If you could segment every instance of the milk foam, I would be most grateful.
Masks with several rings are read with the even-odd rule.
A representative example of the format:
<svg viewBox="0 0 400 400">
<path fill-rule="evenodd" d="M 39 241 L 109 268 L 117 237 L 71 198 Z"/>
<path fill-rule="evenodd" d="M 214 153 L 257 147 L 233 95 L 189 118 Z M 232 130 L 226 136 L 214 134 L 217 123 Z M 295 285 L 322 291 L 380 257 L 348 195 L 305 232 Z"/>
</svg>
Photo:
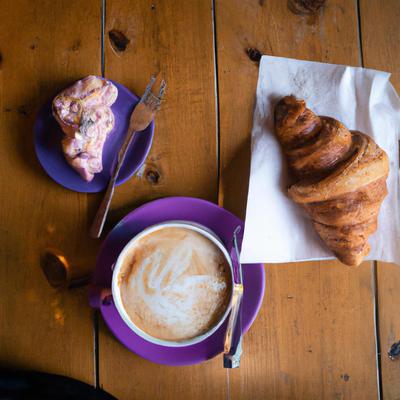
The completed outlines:
<svg viewBox="0 0 400 400">
<path fill-rule="evenodd" d="M 208 331 L 220 318 L 225 311 L 229 301 L 231 290 L 231 278 L 229 266 L 223 254 L 217 246 L 204 236 L 192 230 L 179 227 L 166 227 L 145 236 L 135 243 L 129 250 L 123 262 L 118 279 L 123 305 L 133 323 L 148 334 L 159 339 L 178 341 L 190 339 Z"/>
</svg>

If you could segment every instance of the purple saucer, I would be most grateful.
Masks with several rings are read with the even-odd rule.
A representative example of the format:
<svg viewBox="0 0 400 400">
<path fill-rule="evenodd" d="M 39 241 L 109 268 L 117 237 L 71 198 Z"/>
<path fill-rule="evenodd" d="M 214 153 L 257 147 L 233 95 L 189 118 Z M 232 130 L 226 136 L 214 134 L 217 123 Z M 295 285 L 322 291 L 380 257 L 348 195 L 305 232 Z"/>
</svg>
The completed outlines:
<svg viewBox="0 0 400 400">
<path fill-rule="evenodd" d="M 91 182 L 86 182 L 66 161 L 62 152 L 61 141 L 64 135 L 57 122 L 52 115 L 51 106 L 52 98 L 43 106 L 37 114 L 34 128 L 35 136 L 35 148 L 38 159 L 49 176 L 59 184 L 69 189 L 79 192 L 99 192 L 105 189 L 110 178 L 112 164 L 124 140 L 132 110 L 139 101 L 138 97 L 121 84 L 111 81 L 118 89 L 118 98 L 111 108 L 115 117 L 115 126 L 106 141 L 103 153 L 103 171 L 97 174 Z M 154 122 L 152 122 L 147 129 L 136 134 L 126 156 L 117 180 L 117 185 L 125 182 L 137 171 L 144 162 L 150 150 L 153 138 L 154 128 Z"/>
<path fill-rule="evenodd" d="M 195 222 L 206 226 L 218 235 L 228 249 L 231 247 L 233 231 L 239 225 L 243 226 L 243 222 L 228 211 L 212 203 L 201 199 L 182 197 L 171 197 L 150 202 L 136 209 L 123 218 L 109 234 L 103 242 L 99 252 L 93 278 L 90 301 L 92 306 L 100 308 L 103 317 L 108 326 L 118 340 L 130 350 L 144 358 L 157 363 L 176 366 L 196 364 L 211 358 L 223 351 L 223 341 L 227 321 L 211 336 L 202 342 L 184 347 L 167 347 L 147 342 L 130 330 L 119 315 L 117 310 L 110 298 L 105 301 L 100 301 L 100 288 L 111 288 L 112 267 L 120 252 L 130 239 L 145 228 L 160 222 L 171 220 L 185 220 Z M 262 264 L 245 264 L 243 268 L 244 293 L 243 302 L 243 333 L 248 330 L 256 317 L 262 302 L 265 284 L 265 276 Z M 243 236 L 239 235 L 239 247 Z"/>
</svg>

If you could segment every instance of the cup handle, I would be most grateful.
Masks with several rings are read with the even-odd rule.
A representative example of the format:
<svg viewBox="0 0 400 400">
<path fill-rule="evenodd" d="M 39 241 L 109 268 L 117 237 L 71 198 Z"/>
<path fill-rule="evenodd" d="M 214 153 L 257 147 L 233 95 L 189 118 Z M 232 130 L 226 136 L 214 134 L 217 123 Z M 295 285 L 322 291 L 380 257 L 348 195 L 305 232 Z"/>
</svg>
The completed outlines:
<svg viewBox="0 0 400 400">
<path fill-rule="evenodd" d="M 93 286 L 91 286 L 89 293 L 89 303 L 92 308 L 99 309 L 103 305 L 105 305 L 105 301 L 109 302 L 108 301 L 107 299 L 111 296 L 112 296 L 112 292 L 110 288 L 105 288 Z"/>
</svg>

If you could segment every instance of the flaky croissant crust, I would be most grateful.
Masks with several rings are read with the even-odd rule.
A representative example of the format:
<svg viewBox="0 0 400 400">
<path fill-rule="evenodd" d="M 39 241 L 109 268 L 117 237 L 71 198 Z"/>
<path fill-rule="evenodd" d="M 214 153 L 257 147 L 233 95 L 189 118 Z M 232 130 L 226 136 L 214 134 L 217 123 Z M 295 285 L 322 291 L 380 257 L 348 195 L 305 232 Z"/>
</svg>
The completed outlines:
<svg viewBox="0 0 400 400">
<path fill-rule="evenodd" d="M 369 252 L 368 237 L 376 230 L 378 213 L 382 202 L 387 193 L 386 182 L 389 170 L 389 162 L 386 154 L 369 136 L 357 131 L 350 132 L 342 123 L 332 118 L 315 115 L 311 110 L 307 109 L 304 101 L 291 96 L 285 96 L 275 107 L 275 131 L 293 173 L 298 178 L 298 182 L 291 186 L 288 191 L 290 197 L 304 208 L 312 220 L 315 228 L 323 240 L 341 262 L 352 266 L 359 265 Z"/>
</svg>

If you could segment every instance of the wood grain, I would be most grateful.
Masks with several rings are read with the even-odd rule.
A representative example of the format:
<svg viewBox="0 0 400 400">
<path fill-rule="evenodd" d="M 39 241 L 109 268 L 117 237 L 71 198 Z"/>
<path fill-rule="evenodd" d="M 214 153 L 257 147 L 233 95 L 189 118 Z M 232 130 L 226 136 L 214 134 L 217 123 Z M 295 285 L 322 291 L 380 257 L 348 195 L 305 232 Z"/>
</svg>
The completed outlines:
<svg viewBox="0 0 400 400">
<path fill-rule="evenodd" d="M 68 2 L 68 7 L 63 1 L 39 1 L 19 0 L 14 2 L 2 2 L 0 17 L 0 140 L 1 145 L 0 176 L 2 187 L 0 198 L 1 223 L 0 228 L 1 243 L 0 254 L 2 276 L 0 280 L 0 361 L 3 366 L 31 369 L 63 374 L 93 383 L 93 341 L 91 315 L 87 300 L 86 290 L 80 289 L 68 292 L 57 292 L 49 286 L 39 266 L 40 255 L 48 247 L 56 248 L 65 254 L 72 264 L 74 273 L 87 273 L 93 264 L 95 249 L 91 241 L 87 239 L 86 196 L 66 190 L 52 181 L 44 172 L 36 159 L 33 144 L 33 123 L 38 107 L 72 81 L 87 74 L 100 72 L 100 10 L 97 0 L 85 2 L 84 8 L 79 0 Z"/>
<path fill-rule="evenodd" d="M 116 189 L 109 220 L 111 225 L 137 205 L 157 197 L 172 195 L 184 195 L 195 196 L 215 201 L 217 197 L 217 166 L 212 24 L 211 3 L 200 1 L 176 2 L 169 0 L 161 2 L 112 0 L 107 2 L 106 15 L 106 33 L 105 72 L 107 77 L 115 79 L 141 95 L 152 73 L 160 71 L 167 81 L 165 101 L 156 119 L 155 137 L 152 149 L 144 167 L 137 176 Z M 186 399 L 223 398 L 225 394 L 225 371 L 221 368 L 222 360 L 218 358 L 198 366 L 177 368 L 153 364 L 129 352 L 111 336 L 103 324 L 100 330 L 100 381 L 102 386 L 120 399 Z"/>
<path fill-rule="evenodd" d="M 392 72 L 391 80 L 398 93 L 400 90 L 400 30 L 398 21 L 400 20 L 400 3 L 394 0 L 384 1 L 374 0 L 360 2 L 361 27 L 364 62 L 365 67 L 383 70 Z M 400 316 L 399 312 L 400 296 L 400 266 L 391 264 L 378 263 L 377 278 L 379 317 L 381 360 L 382 390 L 384 400 L 400 400 L 400 361 L 391 361 L 387 356 L 387 351 L 393 343 L 400 340 Z"/>
<path fill-rule="evenodd" d="M 117 189 L 114 197 L 108 225 L 112 225 L 136 206 L 155 198 L 171 195 L 184 195 L 216 200 L 217 192 L 217 182 L 216 125 L 214 92 L 212 18 L 210 4 L 199 1 L 176 2 L 122 1 L 111 0 L 107 2 L 105 42 L 105 52 L 106 76 L 120 82 L 140 96 L 143 92 L 151 74 L 160 72 L 167 81 L 165 100 L 156 118 L 156 127 L 153 145 L 145 164 L 134 178 Z"/>
<path fill-rule="evenodd" d="M 266 294 L 261 312 L 245 340 L 245 349 L 241 369 L 232 372 L 231 389 L 232 399 L 376 399 L 377 395 L 371 268 L 370 263 L 365 263 L 357 269 L 350 269 L 336 262 L 304 263 L 266 266 Z M 229 1 L 221 0 L 216 3 L 217 20 L 219 95 L 220 108 L 221 170 L 220 203 L 243 217 L 245 208 L 249 169 L 252 114 L 259 65 L 249 59 L 245 49 L 254 48 L 265 54 L 352 65 L 359 65 L 356 3 L 343 0 L 329 0 L 320 12 L 311 16 L 294 15 L 288 10 L 286 1 Z"/>
</svg>

